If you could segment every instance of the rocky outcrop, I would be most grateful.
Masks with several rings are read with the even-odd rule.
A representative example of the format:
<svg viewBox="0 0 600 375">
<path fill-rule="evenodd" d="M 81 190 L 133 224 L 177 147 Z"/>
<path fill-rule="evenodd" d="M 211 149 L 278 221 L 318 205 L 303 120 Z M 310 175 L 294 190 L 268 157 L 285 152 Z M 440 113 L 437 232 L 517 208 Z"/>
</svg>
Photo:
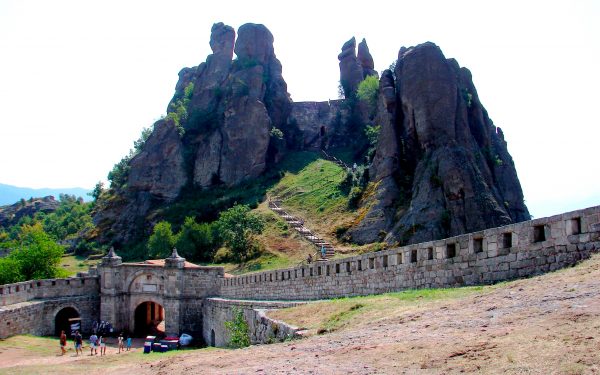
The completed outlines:
<svg viewBox="0 0 600 375">
<path fill-rule="evenodd" d="M 172 120 L 159 120 L 154 126 L 154 130 L 146 142 L 144 147 L 129 163 L 130 171 L 128 177 L 128 188 L 133 191 L 141 191 L 146 192 L 166 202 L 172 202 L 178 195 L 187 182 L 186 170 L 184 166 L 183 145 L 177 128 Z"/>
<path fill-rule="evenodd" d="M 378 76 L 378 73 L 374 69 L 374 61 L 370 53 L 366 40 L 363 38 L 361 42 L 360 42 L 358 46 L 357 59 L 363 71 L 363 79 L 369 76 Z"/>
<path fill-rule="evenodd" d="M 295 143 L 298 149 L 309 150 L 318 150 L 346 146 L 350 140 L 346 131 L 345 124 L 349 121 L 350 113 L 348 106 L 345 106 L 342 100 L 332 100 L 323 102 L 296 102 L 292 104 L 292 108 L 288 118 L 289 126 L 297 129 L 298 135 Z"/>
<path fill-rule="evenodd" d="M 40 198 L 32 198 L 28 200 L 22 200 L 11 205 L 0 206 L 0 227 L 7 228 L 18 223 L 22 217 L 33 217 L 38 212 L 50 213 L 55 211 L 59 207 L 60 202 L 55 200 L 54 196 L 48 196 Z"/>
<path fill-rule="evenodd" d="M 494 126 L 480 102 L 467 69 L 461 68 L 455 60 L 445 58 L 440 49 L 433 43 L 426 43 L 416 47 L 401 49 L 395 72 L 396 80 L 390 71 L 384 72 L 380 81 L 378 120 L 382 127 L 371 172 L 377 185 L 374 202 L 364 220 L 349 233 L 356 242 L 370 242 L 384 238 L 387 242 L 413 243 L 435 239 L 526 220 L 529 216 L 513 162 L 508 152 L 501 130 Z"/>
<path fill-rule="evenodd" d="M 374 63 L 365 39 L 362 40 L 358 47 L 358 56 L 356 53 L 356 39 L 353 37 L 342 46 L 342 51 L 338 56 L 340 71 L 340 83 L 343 89 L 346 98 L 354 97 L 359 85 L 367 76 L 378 76 L 378 74 L 374 69 Z"/>
<path fill-rule="evenodd" d="M 115 188 L 115 198 L 102 204 L 94 218 L 106 238 L 118 243 L 126 243 L 148 233 L 156 209 L 177 199 L 185 186 L 188 190 L 208 188 L 219 185 L 230 187 L 259 176 L 266 170 L 268 163 L 276 161 L 285 151 L 280 143 L 272 142 L 271 131 L 274 126 L 286 131 L 287 119 L 291 110 L 291 102 L 282 73 L 281 65 L 274 52 L 272 34 L 264 25 L 246 24 L 239 28 L 237 39 L 233 28 L 218 22 L 211 29 L 210 45 L 213 53 L 199 66 L 180 70 L 175 94 L 167 109 L 168 116 L 155 124 L 153 132 L 138 154 L 129 161 L 127 185 Z M 232 60 L 234 50 L 237 58 Z"/>
</svg>

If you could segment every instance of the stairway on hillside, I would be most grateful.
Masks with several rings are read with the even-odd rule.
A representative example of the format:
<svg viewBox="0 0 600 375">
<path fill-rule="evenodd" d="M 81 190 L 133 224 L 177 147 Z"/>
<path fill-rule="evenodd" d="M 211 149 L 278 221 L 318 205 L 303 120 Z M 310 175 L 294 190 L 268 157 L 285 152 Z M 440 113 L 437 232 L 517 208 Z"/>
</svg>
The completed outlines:
<svg viewBox="0 0 600 375">
<path fill-rule="evenodd" d="M 268 203 L 268 207 L 286 221 L 288 225 L 295 229 L 296 231 L 317 248 L 317 252 L 316 261 L 324 261 L 334 256 L 335 250 L 333 246 L 328 242 L 312 232 L 312 231 L 304 226 L 304 221 L 300 218 L 294 216 L 286 212 L 281 206 L 281 200 L 269 198 Z M 321 258 L 321 248 L 325 246 L 325 257 Z"/>
<path fill-rule="evenodd" d="M 341 160 L 339 159 L 334 156 L 328 154 L 325 150 L 321 150 L 322 154 L 324 155 L 325 159 L 333 162 L 339 166 L 347 171 L 352 169 L 348 166 L 348 165 Z"/>
</svg>

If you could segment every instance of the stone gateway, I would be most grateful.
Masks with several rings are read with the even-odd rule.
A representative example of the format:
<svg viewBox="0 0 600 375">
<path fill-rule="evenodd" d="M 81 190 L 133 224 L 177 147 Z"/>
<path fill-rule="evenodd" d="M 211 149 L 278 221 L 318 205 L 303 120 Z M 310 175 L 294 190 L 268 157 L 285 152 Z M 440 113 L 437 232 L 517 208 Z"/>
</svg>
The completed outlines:
<svg viewBox="0 0 600 375">
<path fill-rule="evenodd" d="M 188 333 L 210 345 L 223 346 L 228 343 L 228 335 L 223 322 L 231 320 L 234 307 L 242 310 L 249 324 L 252 343 L 262 343 L 295 335 L 297 328 L 270 319 L 265 312 L 270 309 L 291 306 L 311 300 L 389 292 L 415 288 L 486 284 L 544 273 L 572 265 L 600 250 L 600 205 L 590 208 L 449 238 L 298 267 L 233 276 L 225 274 L 223 267 L 203 267 L 187 262 L 174 251 L 167 259 L 125 264 L 112 249 L 97 267 L 80 276 L 66 279 L 36 280 L 0 286 L 0 338 L 18 334 L 52 335 L 72 318 L 81 318 L 81 330 L 90 333 L 93 321 L 102 320 L 111 322 L 117 332 L 125 330 L 141 335 L 158 323 L 164 324 L 164 332 L 169 335 Z"/>
</svg>

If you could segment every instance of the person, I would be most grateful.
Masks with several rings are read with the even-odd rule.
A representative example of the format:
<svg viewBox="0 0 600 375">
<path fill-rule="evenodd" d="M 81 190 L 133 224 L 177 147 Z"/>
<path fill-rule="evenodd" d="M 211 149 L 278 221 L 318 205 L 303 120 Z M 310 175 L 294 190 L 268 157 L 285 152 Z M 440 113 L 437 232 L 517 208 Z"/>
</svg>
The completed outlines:
<svg viewBox="0 0 600 375">
<path fill-rule="evenodd" d="M 106 340 L 103 335 L 98 338 L 98 343 L 100 347 L 100 352 L 101 356 L 106 355 Z"/>
<path fill-rule="evenodd" d="M 97 356 L 97 345 L 98 337 L 94 332 L 90 337 L 89 339 L 90 343 L 90 347 L 91 351 L 90 352 L 90 356 L 94 355 L 94 352 Z"/>
<path fill-rule="evenodd" d="M 132 339 L 128 334 L 126 341 L 127 345 L 127 349 L 125 350 L 130 351 L 132 343 Z"/>
<path fill-rule="evenodd" d="M 79 331 L 76 331 L 74 338 L 75 343 L 76 355 L 77 357 L 81 351 L 82 356 L 83 354 L 83 350 L 82 348 L 83 340 L 82 336 Z"/>
<path fill-rule="evenodd" d="M 124 351 L 124 344 L 123 333 L 121 332 L 118 337 L 118 353 L 120 353 L 123 349 Z"/>
<path fill-rule="evenodd" d="M 326 256 L 326 250 L 324 245 L 322 245 L 321 248 L 321 256 L 324 260 Z"/>
<path fill-rule="evenodd" d="M 61 331 L 59 342 L 60 340 L 61 354 L 61 355 L 65 355 L 66 354 L 67 338 L 67 337 L 64 330 Z"/>
<path fill-rule="evenodd" d="M 307 263 L 310 264 L 312 263 L 312 254 L 309 254 L 307 258 Z"/>
</svg>

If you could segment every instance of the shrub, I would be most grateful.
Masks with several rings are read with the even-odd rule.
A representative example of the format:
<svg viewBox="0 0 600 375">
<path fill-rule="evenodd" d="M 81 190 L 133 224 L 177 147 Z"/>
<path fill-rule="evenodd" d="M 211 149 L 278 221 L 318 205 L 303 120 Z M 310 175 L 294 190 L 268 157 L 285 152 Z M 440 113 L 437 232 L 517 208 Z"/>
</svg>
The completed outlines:
<svg viewBox="0 0 600 375">
<path fill-rule="evenodd" d="M 165 258 L 171 253 L 176 242 L 176 238 L 173 234 L 171 224 L 165 221 L 161 221 L 154 226 L 153 232 L 148 241 L 147 247 L 149 256 L 154 259 Z"/>
<path fill-rule="evenodd" d="M 250 212 L 250 208 L 246 205 L 236 205 L 225 211 L 220 213 L 219 218 L 216 223 L 218 232 L 224 243 L 232 252 L 233 261 L 240 262 L 246 260 L 256 249 L 253 245 L 253 235 L 262 233 L 264 226 L 264 222 L 262 218 Z"/>
<path fill-rule="evenodd" d="M 177 236 L 176 246 L 180 255 L 188 259 L 193 260 L 207 261 L 212 259 L 215 248 L 215 242 L 213 236 L 213 229 L 211 225 L 206 223 L 199 224 L 195 222 L 194 218 L 190 217 L 186 217 L 184 222 Z"/>
<path fill-rule="evenodd" d="M 234 348 L 240 348 L 250 346 L 249 326 L 244 317 L 243 310 L 239 308 L 233 308 L 233 319 L 224 323 L 226 330 L 230 333 L 230 338 L 228 346 Z"/>
<path fill-rule="evenodd" d="M 24 280 L 37 279 L 54 278 L 60 276 L 58 267 L 62 256 L 64 253 L 64 248 L 52 240 L 48 234 L 43 229 L 40 222 L 30 226 L 26 225 L 21 228 L 21 233 L 19 237 L 17 249 L 8 256 L 19 264 L 19 270 Z"/>
<path fill-rule="evenodd" d="M 358 85 L 357 95 L 358 99 L 367 103 L 372 110 L 376 109 L 377 103 L 377 99 L 379 88 L 379 79 L 375 76 L 368 76 Z"/>
<path fill-rule="evenodd" d="M 12 257 L 7 257 L 5 258 L 0 258 L 0 285 L 14 283 L 26 280 L 20 271 L 20 264 L 17 260 Z"/>
</svg>

